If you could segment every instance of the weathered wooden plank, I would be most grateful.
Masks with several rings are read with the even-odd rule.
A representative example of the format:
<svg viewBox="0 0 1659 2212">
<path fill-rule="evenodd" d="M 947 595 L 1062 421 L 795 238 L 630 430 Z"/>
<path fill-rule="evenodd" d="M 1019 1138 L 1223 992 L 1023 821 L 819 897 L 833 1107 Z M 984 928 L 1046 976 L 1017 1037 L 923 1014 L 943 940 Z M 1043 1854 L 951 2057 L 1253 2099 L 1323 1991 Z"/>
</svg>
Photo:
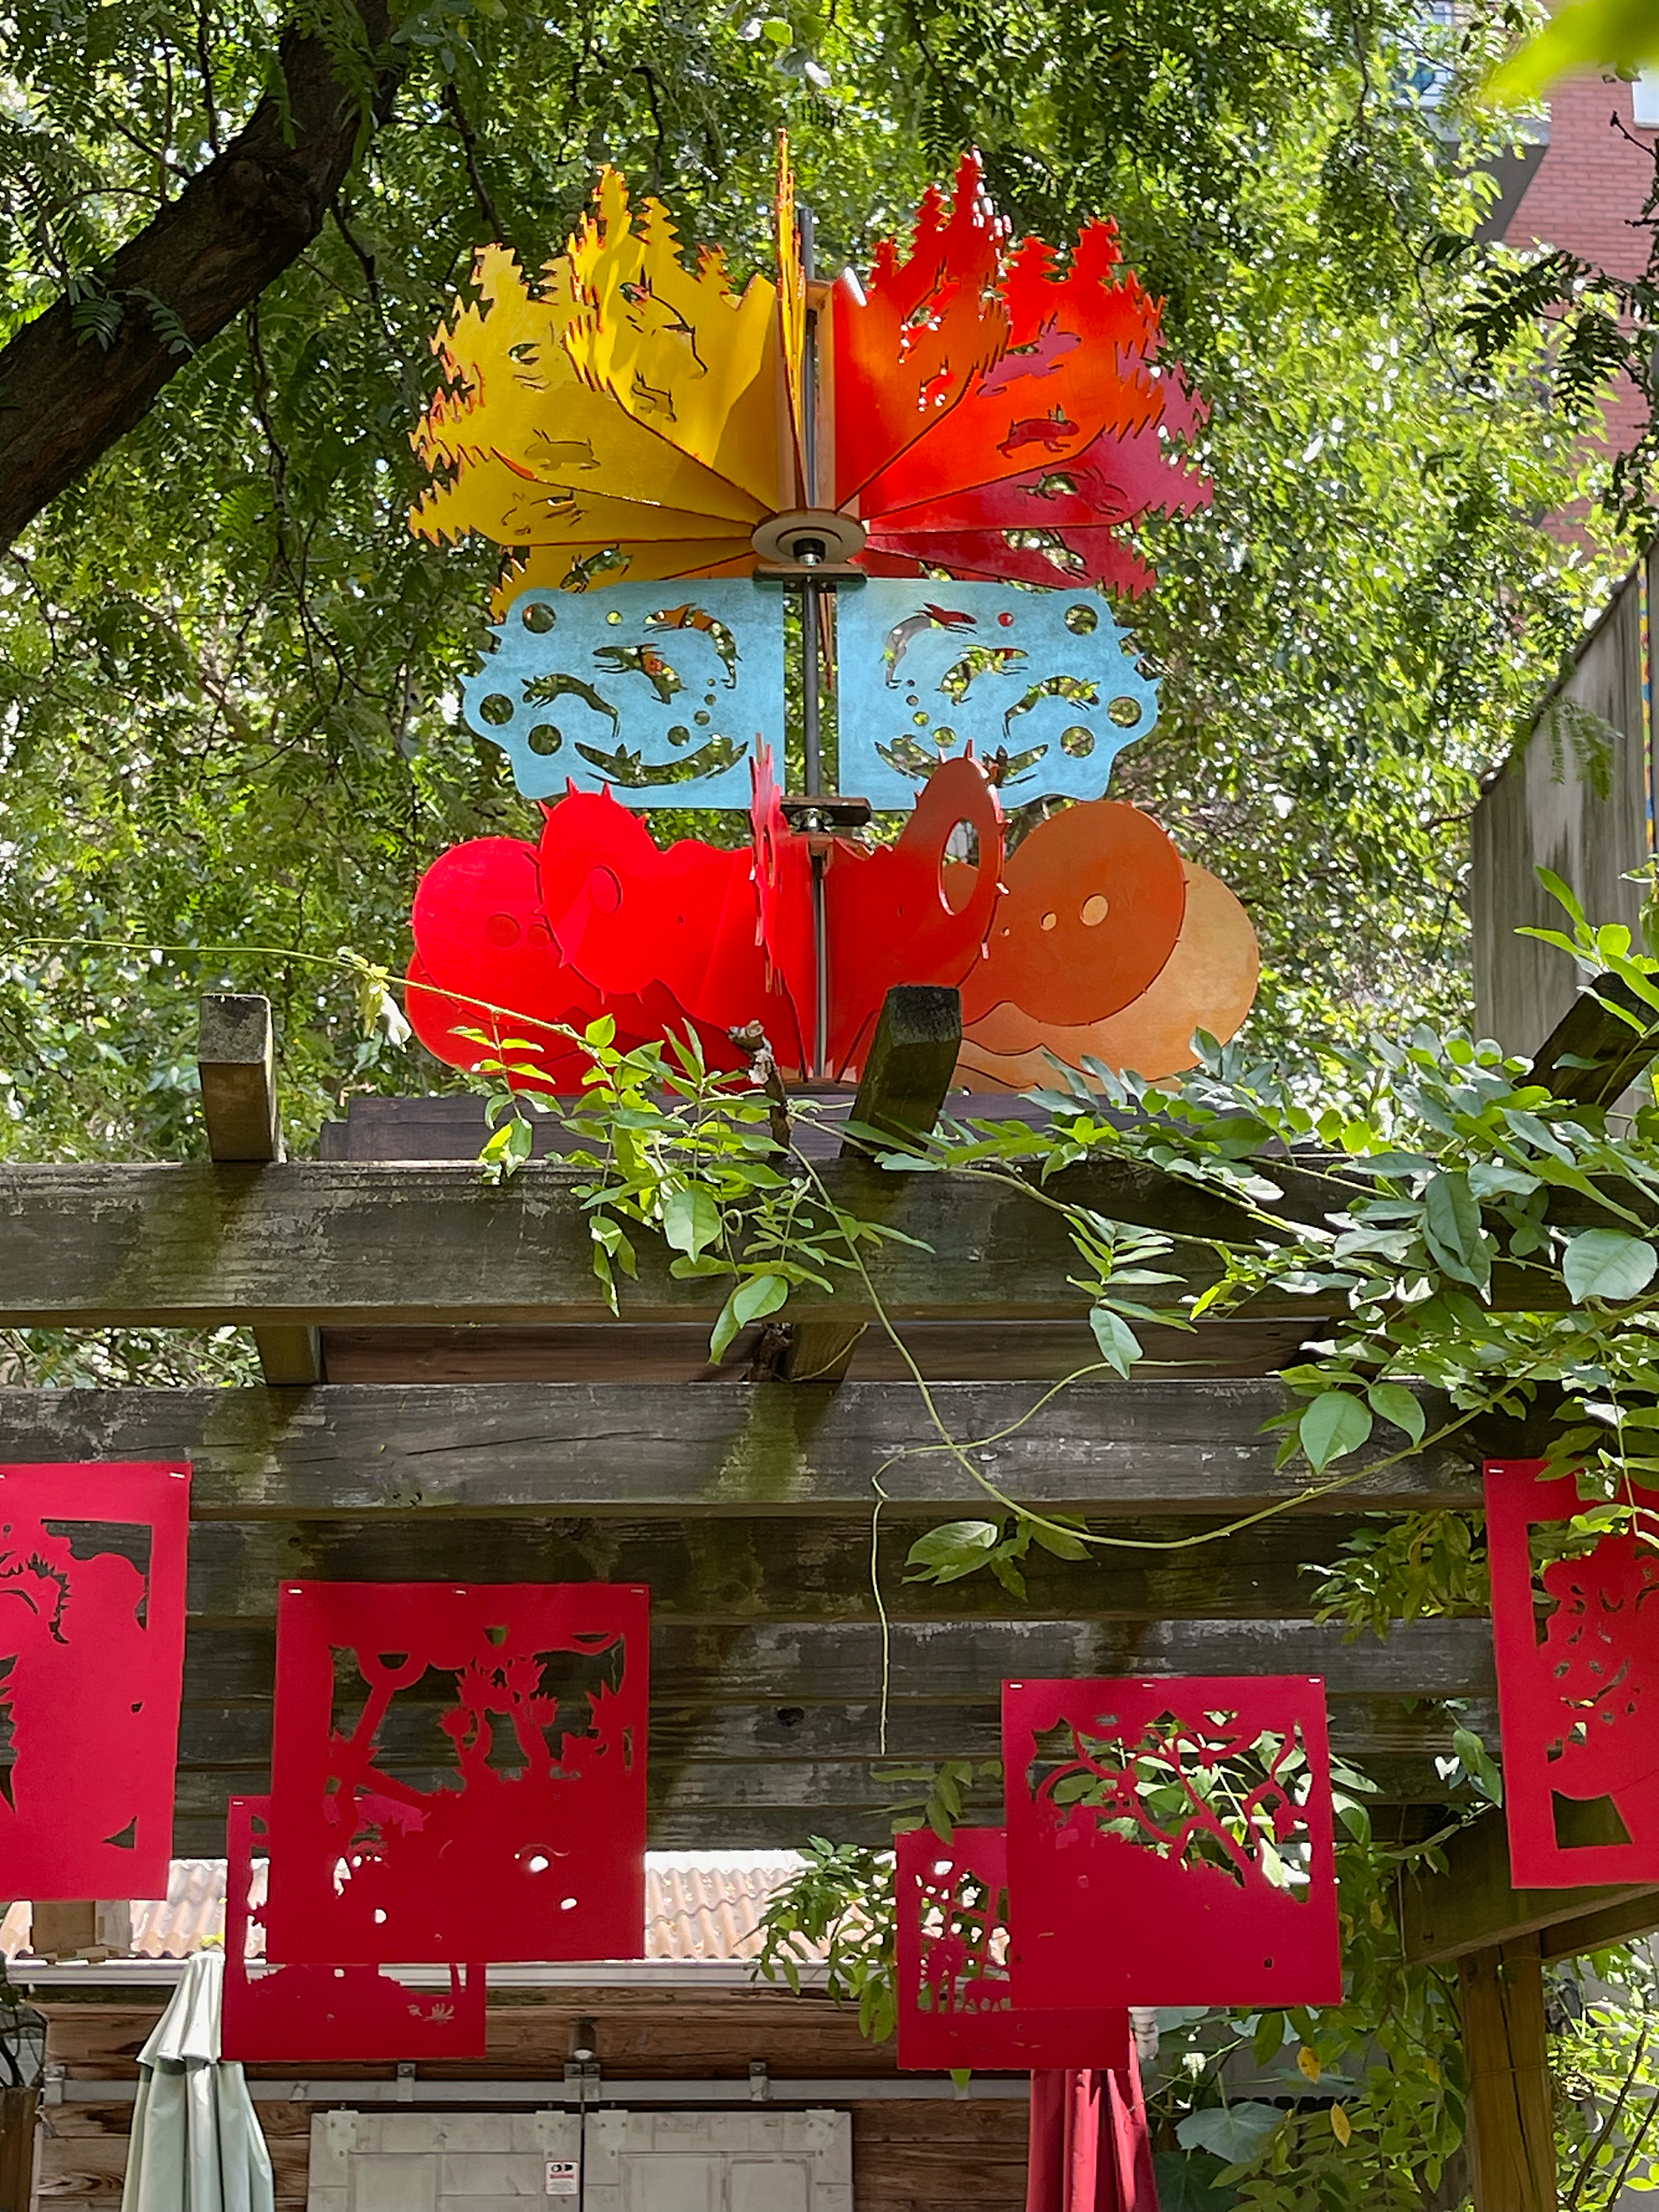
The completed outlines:
<svg viewBox="0 0 1659 2212">
<path fill-rule="evenodd" d="M 0 1166 L 0 1325 L 421 1325 L 605 1320 L 571 1170 L 530 1164 L 503 1188 L 487 1187 L 467 1166 L 305 1162 L 250 1167 L 196 1164 Z M 1069 1283 L 1076 1261 L 1058 1215 L 995 1179 L 885 1172 L 847 1160 L 821 1171 L 836 1205 L 898 1230 L 907 1241 L 886 1245 L 868 1261 L 876 1294 L 893 1318 L 1065 1318 L 1083 1312 L 1087 1299 Z M 1197 1238 L 1259 1234 L 1240 1209 L 1207 1189 L 1135 1164 L 1110 1162 L 1075 1168 L 1049 1186 L 1102 1212 Z M 623 1285 L 624 1314 L 644 1323 L 713 1317 L 723 1286 L 670 1276 L 666 1252 L 641 1239 L 638 1281 Z M 1566 1295 L 1554 1272 L 1504 1266 L 1493 1278 L 1494 1305 L 1535 1307 Z M 843 1271 L 827 1294 L 809 1289 L 792 1302 L 798 1314 L 833 1311 L 848 1321 L 876 1317 L 858 1276 Z M 1196 1243 L 1171 1260 L 1171 1297 L 1210 1287 L 1218 1267 Z M 1312 1318 L 1310 1302 L 1275 1293 L 1251 1302 L 1254 1315 Z M 1557 1210 L 1563 1225 L 1588 1217 L 1589 1203 L 1567 1192 Z"/>
<path fill-rule="evenodd" d="M 726 1809 L 744 1813 L 757 1808 L 804 1809 L 812 1815 L 846 1809 L 887 1812 L 918 1795 L 918 1786 L 894 1774 L 895 1755 L 872 1760 L 729 1762 L 686 1761 L 659 1756 L 654 1737 L 648 1793 L 654 1819 Z M 224 1802 L 232 1794 L 264 1793 L 268 1787 L 269 1749 L 262 1759 L 230 1765 L 181 1765 L 175 1802 L 180 1816 L 222 1816 Z M 1429 1757 L 1374 1757 L 1365 1771 L 1377 1786 L 1376 1806 L 1440 1802 L 1445 1796 Z M 455 1766 L 436 1755 L 429 1757 L 385 1755 L 384 1769 L 415 1788 L 433 1789 L 455 1781 Z M 987 1779 L 968 1793 L 966 1820 L 1000 1823 L 1003 1800 L 1000 1783 Z M 965 1755 L 948 1740 L 934 1742 L 926 1757 L 929 1765 Z"/>
<path fill-rule="evenodd" d="M 956 1758 L 989 1761 L 1001 1757 L 1000 1713 L 994 1701 L 944 1706 L 895 1700 L 884 1718 L 877 1701 L 840 1706 L 778 1705 L 689 1707 L 667 1704 L 653 1701 L 650 1723 L 652 1758 L 675 1765 L 846 1760 L 876 1765 Z M 1450 1755 L 1452 1730 L 1459 1721 L 1496 1735 L 1496 1705 L 1476 1700 L 1452 1717 L 1436 1708 L 1360 1696 L 1332 1701 L 1331 1740 L 1339 1755 L 1356 1761 L 1368 1774 L 1386 1761 L 1390 1771 L 1422 1781 L 1405 1793 L 1412 1801 L 1432 1801 L 1443 1796 L 1432 1763 L 1436 1755 Z M 264 1767 L 272 1750 L 269 1703 L 185 1707 L 181 1721 L 179 1757 L 186 1768 Z M 398 1699 L 380 1732 L 389 1755 L 430 1764 L 452 1757 L 452 1746 L 438 1727 L 439 1706 Z"/>
<path fill-rule="evenodd" d="M 1366 1634 L 1350 1642 L 1340 1625 L 1289 1620 L 895 1623 L 889 1638 L 893 1699 L 937 1706 L 996 1701 L 1007 1678 L 1055 1676 L 1291 1673 L 1320 1677 L 1333 1697 L 1490 1697 L 1494 1686 L 1490 1626 L 1485 1620 L 1427 1619 L 1397 1624 L 1385 1642 Z M 883 1678 L 881 1632 L 876 1624 L 810 1623 L 721 1627 L 658 1621 L 652 1634 L 652 1686 L 657 1701 L 675 1706 L 860 1704 L 877 1697 Z M 192 1705 L 214 1706 L 269 1698 L 273 1668 L 274 1632 L 252 1624 L 192 1633 L 186 1643 L 185 1696 Z"/>
<path fill-rule="evenodd" d="M 754 1361 L 764 1324 L 741 1332 L 717 1370 L 710 1367 L 706 1324 L 519 1326 L 516 1327 L 332 1328 L 322 1332 L 323 1357 L 330 1381 L 344 1384 L 446 1384 L 496 1381 L 671 1383 L 742 1379 Z M 981 1321 L 975 1323 L 910 1323 L 902 1330 L 902 1352 L 886 1329 L 864 1329 L 851 1356 L 848 1374 L 853 1381 L 913 1381 L 912 1364 L 929 1381 L 1058 1380 L 1098 1366 L 1098 1348 L 1087 1322 Z M 1324 1326 L 1317 1316 L 1295 1320 L 1204 1320 L 1192 1332 L 1147 1325 L 1138 1330 L 1148 1360 L 1189 1376 L 1259 1377 L 1275 1373 L 1302 1359 L 1303 1341 Z"/>
<path fill-rule="evenodd" d="M 188 1603 L 191 1616 L 210 1622 L 270 1618 L 279 1581 L 296 1576 L 319 1580 L 609 1581 L 647 1584 L 657 1619 L 708 1622 L 876 1620 L 881 1607 L 899 1620 L 1311 1617 L 1317 1585 L 1314 1569 L 1334 1563 L 1357 1524 L 1345 1517 L 1286 1516 L 1197 1542 L 1210 1521 L 1113 1519 L 1106 1528 L 1115 1545 L 1086 1562 L 1060 1562 L 1035 1547 L 1023 1565 L 1028 1596 L 1016 1601 L 988 1572 L 940 1586 L 906 1579 L 907 1551 L 921 1529 L 937 1522 L 938 1512 L 883 1514 L 872 1575 L 871 1509 L 849 1517 L 694 1516 L 590 1519 L 435 1516 L 197 1523 L 191 1534 Z M 1182 1546 L 1171 1551 L 1115 1548 L 1133 1543 Z"/>
<path fill-rule="evenodd" d="M 584 1990 L 490 1991 L 487 2061 L 421 2062 L 421 2078 L 475 2078 L 495 2071 L 513 2079 L 559 2078 L 579 2017 L 593 2020 L 605 2070 L 628 2078 L 701 2078 L 729 2072 L 745 2079 L 750 2059 L 764 2055 L 779 2076 L 892 2078 L 896 2071 L 894 2045 L 869 2043 L 858 2032 L 856 2008 L 836 2003 L 810 1985 L 796 1994 L 781 1985 L 739 1982 L 695 1986 L 692 1977 L 665 1986 L 606 1987 L 602 1966 L 595 1983 Z M 70 2079 L 97 2081 L 134 2077 L 136 2057 L 161 2011 L 167 1993 L 158 1990 L 70 1991 L 60 1985 L 34 1993 L 50 2023 L 48 2057 L 66 2066 Z M 249 2066 L 250 2085 L 264 2124 L 273 2115 L 276 2133 L 307 2134 L 310 2115 L 303 2106 L 273 2104 L 263 2093 L 262 2077 L 293 2078 L 293 2067 Z M 130 2122 L 132 2109 L 76 2103 L 57 2107 L 67 2127 L 91 2111 Z M 329 2062 L 330 2078 L 386 2078 L 391 2067 Z M 884 2102 L 879 2109 L 891 2116 L 909 2108 Z M 946 2113 L 982 2108 L 947 2103 Z"/>
<path fill-rule="evenodd" d="M 345 1121 L 323 1125 L 319 1157 L 376 1161 L 476 1160 L 488 1133 L 483 1097 L 474 1093 L 449 1092 L 397 1097 L 358 1094 L 349 1100 Z M 825 1162 L 840 1156 L 843 1123 L 850 1115 L 855 1095 L 853 1085 L 788 1086 L 795 1149 L 810 1161 Z M 1049 1117 L 1025 1096 L 956 1092 L 947 1098 L 949 1113 L 985 1121 L 1046 1125 Z M 556 1116 L 536 1117 L 531 1130 L 533 1158 L 556 1158 L 584 1144 Z"/>
<path fill-rule="evenodd" d="M 895 1502 L 943 1512 L 990 1508 L 979 1485 L 950 1452 L 916 1448 L 937 1442 L 915 1390 L 849 1382 L 839 1389 L 731 1385 L 698 1387 L 573 1384 L 382 1386 L 332 1385 L 308 1391 L 0 1390 L 0 1457 L 12 1461 L 188 1456 L 194 1464 L 193 1511 L 198 1519 L 425 1514 L 724 1515 L 842 1513 L 870 1505 L 875 1472 Z M 995 1437 L 972 1460 L 1012 1498 L 1099 1516 L 1241 1514 L 1296 1498 L 1305 1483 L 1293 1468 L 1275 1470 L 1276 1439 L 1263 1425 L 1288 1402 L 1277 1381 L 1154 1380 L 1071 1386 L 1025 1421 L 1043 1394 L 1030 1385 L 941 1385 L 933 1394 L 949 1433 L 964 1440 Z M 1480 1505 L 1479 1473 L 1443 1447 L 1412 1454 L 1308 1510 L 1469 1509 Z"/>
</svg>

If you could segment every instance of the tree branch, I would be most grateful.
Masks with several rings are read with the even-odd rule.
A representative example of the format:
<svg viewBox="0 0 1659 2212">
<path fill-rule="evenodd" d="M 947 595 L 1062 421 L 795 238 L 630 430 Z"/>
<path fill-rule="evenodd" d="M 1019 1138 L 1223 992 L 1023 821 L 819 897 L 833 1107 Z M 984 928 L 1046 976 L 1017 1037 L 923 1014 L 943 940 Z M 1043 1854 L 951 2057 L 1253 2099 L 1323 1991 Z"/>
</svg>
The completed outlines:
<svg viewBox="0 0 1659 2212">
<path fill-rule="evenodd" d="M 358 149 L 364 119 L 361 93 L 342 82 L 323 40 L 290 26 L 279 50 L 288 100 L 265 96 L 242 132 L 96 273 L 97 288 L 124 311 L 108 348 L 73 328 L 72 302 L 62 297 L 0 349 L 0 548 L 9 543 L 44 506 L 137 424 L 189 356 L 170 340 L 145 303 L 152 296 L 174 312 L 196 350 L 217 334 L 296 258 L 314 239 Z M 373 122 L 384 120 L 401 80 L 403 62 L 386 49 L 390 27 L 385 0 L 359 0 Z"/>
<path fill-rule="evenodd" d="M 493 239 L 501 240 L 504 232 L 494 200 L 485 183 L 480 164 L 477 135 L 452 81 L 443 87 L 442 104 L 455 125 L 463 145 L 467 171 L 473 195 Z"/>
</svg>

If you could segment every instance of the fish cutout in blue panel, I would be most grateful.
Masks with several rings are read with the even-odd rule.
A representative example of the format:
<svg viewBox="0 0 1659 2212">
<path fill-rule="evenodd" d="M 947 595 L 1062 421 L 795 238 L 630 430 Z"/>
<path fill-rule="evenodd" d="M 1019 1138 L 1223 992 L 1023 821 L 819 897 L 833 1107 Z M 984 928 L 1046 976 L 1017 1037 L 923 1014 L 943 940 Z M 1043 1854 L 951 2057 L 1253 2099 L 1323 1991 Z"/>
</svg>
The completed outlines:
<svg viewBox="0 0 1659 2212">
<path fill-rule="evenodd" d="M 518 791 L 531 799 L 556 799 L 572 784 L 588 792 L 605 787 L 629 807 L 749 808 L 751 754 L 763 743 L 782 758 L 784 703 L 783 608 L 779 592 L 741 578 L 616 585 L 595 594 L 532 588 L 517 596 L 493 631 L 496 644 L 480 671 L 462 683 L 468 726 L 506 750 Z"/>
<path fill-rule="evenodd" d="M 1087 591 L 1024 590 L 998 584 L 879 579 L 837 593 L 839 786 L 883 809 L 910 809 L 932 769 L 971 743 L 983 762 L 1007 749 L 1003 802 L 1014 806 L 1045 795 L 1094 800 L 1104 795 L 1117 753 L 1155 726 L 1158 686 L 1138 664 L 1128 638 L 1101 596 Z"/>
</svg>

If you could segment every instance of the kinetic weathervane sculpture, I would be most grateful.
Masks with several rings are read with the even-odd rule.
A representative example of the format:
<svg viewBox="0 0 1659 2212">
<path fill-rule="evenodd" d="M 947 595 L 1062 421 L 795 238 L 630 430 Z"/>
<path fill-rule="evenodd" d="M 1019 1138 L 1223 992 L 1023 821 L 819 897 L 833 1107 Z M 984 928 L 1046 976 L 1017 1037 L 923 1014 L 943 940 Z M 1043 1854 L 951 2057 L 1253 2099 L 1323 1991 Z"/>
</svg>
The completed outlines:
<svg viewBox="0 0 1659 2212">
<path fill-rule="evenodd" d="M 436 541 L 479 532 L 504 548 L 492 653 L 463 687 L 468 723 L 507 752 L 518 790 L 545 808 L 540 841 L 484 838 L 443 854 L 417 892 L 411 1018 L 439 1056 L 470 1067 L 510 1011 L 550 1087 L 576 1087 L 586 1064 L 572 1033 L 609 1013 L 623 1045 L 694 1031 L 713 1067 L 743 1064 L 730 1032 L 759 1020 L 787 1073 L 856 1073 L 891 983 L 959 985 L 965 1024 L 960 1080 L 997 1089 L 1041 1079 L 1044 1052 L 1159 1076 L 1191 1064 L 1194 1030 L 1230 1036 L 1248 1012 L 1257 977 L 1255 939 L 1239 902 L 1138 810 L 1103 796 L 1117 752 L 1155 725 L 1158 696 L 1103 593 L 1141 594 L 1154 580 L 1126 534 L 1142 514 L 1201 506 L 1210 489 L 1181 449 L 1201 414 L 1179 369 L 1158 364 L 1159 306 L 1124 265 L 1112 224 L 1089 223 L 1064 265 L 1042 241 L 1012 242 L 968 155 L 951 196 L 926 195 L 909 253 L 883 239 L 869 280 L 813 281 L 810 221 L 796 212 L 786 147 L 775 207 L 777 273 L 734 294 L 718 251 L 685 267 L 667 211 L 603 171 L 590 214 L 533 283 L 502 246 L 480 250 L 472 288 L 434 340 L 444 380 L 414 439 L 435 480 L 411 526 Z M 737 850 L 686 839 L 661 850 L 639 814 L 653 806 L 749 810 L 753 837 Z M 799 603 L 803 790 L 780 792 L 785 748 L 786 604 Z M 1069 799 L 1007 850 L 1002 804 Z M 826 790 L 820 710 L 835 700 L 837 790 Z M 874 810 L 911 810 L 894 843 L 864 836 Z"/>
</svg>

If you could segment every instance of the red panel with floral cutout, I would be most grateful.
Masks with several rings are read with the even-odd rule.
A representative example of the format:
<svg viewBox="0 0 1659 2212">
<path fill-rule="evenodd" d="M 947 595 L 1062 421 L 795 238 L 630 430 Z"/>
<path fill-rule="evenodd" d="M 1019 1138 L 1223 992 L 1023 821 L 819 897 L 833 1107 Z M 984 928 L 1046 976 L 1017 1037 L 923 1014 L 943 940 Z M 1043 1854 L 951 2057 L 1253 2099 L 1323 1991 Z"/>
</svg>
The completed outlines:
<svg viewBox="0 0 1659 2212">
<path fill-rule="evenodd" d="M 1003 1736 L 1014 1985 L 1023 2004 L 1069 2008 L 1092 2003 L 1267 2007 L 1339 2002 L 1341 1986 L 1324 1684 L 1309 1677 L 1223 1677 L 1012 1682 L 1003 1685 Z"/>
<path fill-rule="evenodd" d="M 0 1715 L 9 1726 L 12 1760 L 0 1773 L 0 1884 L 6 1896 L 48 1900 L 167 1894 L 183 1661 L 190 1469 L 178 1463 L 18 1464 L 0 1467 Z"/>
<path fill-rule="evenodd" d="M 642 1951 L 649 1594 L 641 1586 L 303 1583 L 283 1586 L 279 1602 L 272 1814 L 281 1845 L 264 1916 L 272 1955 L 284 1962 L 342 1965 L 482 1959 L 504 1962 L 635 1957 Z"/>
<path fill-rule="evenodd" d="M 1571 1475 L 1546 1479 L 1540 1462 L 1490 1463 L 1485 1471 L 1488 1539 L 1511 1873 L 1517 1888 L 1659 1883 L 1659 1739 L 1655 1697 L 1659 1674 L 1659 1491 L 1630 1489 L 1628 1523 L 1586 1542 L 1570 1543 L 1565 1525 L 1587 1508 Z M 1579 1841 L 1586 1831 L 1612 1840 Z"/>
</svg>

